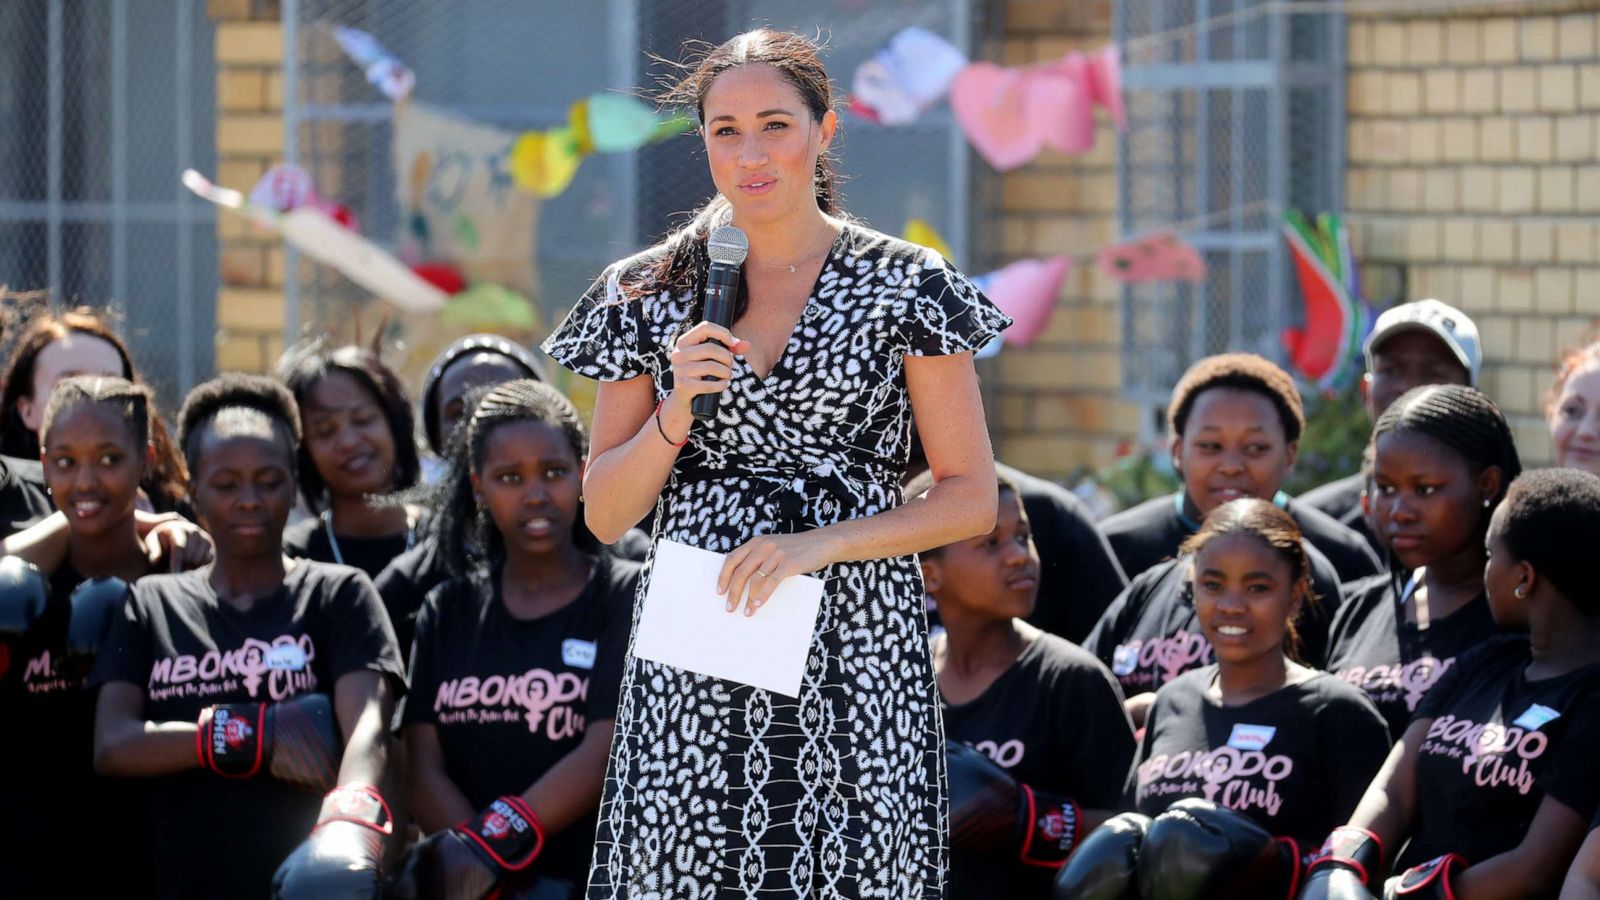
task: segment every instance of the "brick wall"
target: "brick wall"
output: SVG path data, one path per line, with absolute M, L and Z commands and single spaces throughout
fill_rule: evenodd
M 283 149 L 282 80 L 283 38 L 277 0 L 208 0 L 207 9 L 216 26 L 217 91 L 218 111 L 216 131 L 218 166 L 214 181 L 246 192 L 271 165 L 281 161 Z M 218 213 L 218 230 L 221 287 L 217 299 L 217 369 L 264 373 L 282 352 L 284 257 L 281 240 L 231 213 Z
M 1101 466 L 1112 459 L 1120 442 L 1137 433 L 1139 408 L 1119 400 L 1120 372 L 1117 287 L 1087 263 L 1068 274 L 1049 328 L 1028 348 L 1005 347 L 999 358 L 999 410 L 992 410 L 997 454 L 1009 463 L 1045 478 L 1065 478 L 1083 466 Z M 1047 151 L 1032 163 L 1002 177 L 1002 250 L 1005 260 L 1094 251 L 1116 238 L 1115 134 L 1109 119 L 1100 113 L 1098 138 L 1090 154 L 1067 156 Z M 1005 7 L 1003 63 L 1017 65 L 1055 60 L 1070 50 L 1100 49 L 1110 40 L 1110 0 L 1008 0 Z
M 1400 286 L 1408 298 L 1434 296 L 1464 308 L 1481 328 L 1485 353 L 1483 386 L 1511 415 L 1525 461 L 1548 462 L 1548 438 L 1540 413 L 1553 362 L 1562 349 L 1576 345 L 1600 313 L 1600 20 L 1591 3 L 1589 11 L 1529 15 L 1453 16 L 1406 19 L 1352 19 L 1349 25 L 1349 94 L 1347 207 L 1358 254 L 1371 272 Z

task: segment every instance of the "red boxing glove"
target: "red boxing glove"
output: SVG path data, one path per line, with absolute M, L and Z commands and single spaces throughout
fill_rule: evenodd
M 309 836 L 278 868 L 272 882 L 272 900 L 378 900 L 382 895 L 382 873 L 383 841 L 392 833 L 393 823 L 389 808 L 375 787 L 368 785 L 344 785 L 325 796 L 318 822 Z
M 1455 900 L 1456 895 L 1452 883 L 1454 876 L 1469 865 L 1467 860 L 1458 854 L 1448 853 L 1410 869 L 1386 882 L 1384 900 Z
M 1371 891 L 1381 878 L 1383 865 L 1383 847 L 1377 835 L 1368 830 L 1346 825 L 1336 829 L 1325 841 L 1318 855 L 1308 868 L 1305 886 L 1300 895 L 1301 900 L 1341 900 L 1371 897 Z
M 946 741 L 951 805 L 950 831 L 952 848 L 982 852 L 1013 852 L 1023 864 L 1058 869 L 1071 853 L 1081 836 L 1082 820 L 1080 808 L 1072 799 L 1039 791 L 1014 779 L 981 751 L 955 741 Z
M 388 887 L 390 898 L 434 898 L 438 900 L 475 900 L 496 895 L 504 879 L 530 867 L 543 849 L 544 835 L 536 815 L 519 796 L 504 796 L 494 801 L 476 817 L 453 828 L 438 832 L 421 841 L 407 853 L 400 870 Z
M 201 766 L 225 777 L 248 778 L 265 771 L 276 779 L 314 792 L 325 792 L 333 786 L 341 753 L 331 700 L 323 693 L 305 694 L 277 704 L 257 703 L 225 704 L 208 707 L 200 716 L 195 748 Z

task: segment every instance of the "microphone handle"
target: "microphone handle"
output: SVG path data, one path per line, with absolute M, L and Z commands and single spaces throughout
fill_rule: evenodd
M 709 321 L 727 328 L 731 326 L 738 293 L 740 267 L 714 263 L 709 270 L 702 320 Z M 691 402 L 691 410 L 694 420 L 710 420 L 715 418 L 720 400 L 720 393 L 696 395 Z

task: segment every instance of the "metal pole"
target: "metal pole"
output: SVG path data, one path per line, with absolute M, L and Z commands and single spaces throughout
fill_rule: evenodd
M 63 247 L 62 232 L 63 210 L 63 163 L 64 141 L 63 133 L 64 55 L 62 0 L 50 0 L 47 22 L 47 197 L 47 288 L 59 297 L 63 289 Z
M 177 228 L 176 241 L 177 273 L 176 284 L 177 304 L 178 380 L 181 390 L 185 392 L 194 384 L 194 323 L 193 318 L 195 266 L 192 198 L 183 186 L 175 183 Z M 192 114 L 192 25 L 194 0 L 179 0 L 175 20 L 175 109 L 174 134 L 176 157 L 180 171 L 191 166 L 193 159 Z
M 298 63 L 300 0 L 282 0 L 280 17 L 284 43 L 282 68 L 283 80 L 283 105 L 282 112 L 284 132 L 283 161 L 287 165 L 298 165 L 299 102 Z M 300 294 L 298 274 L 298 255 L 293 247 L 285 241 L 284 300 L 284 343 L 287 347 L 297 340 L 300 328 Z
M 112 301 L 125 309 L 130 300 L 128 278 L 128 212 L 127 205 L 128 183 L 127 135 L 128 115 L 127 67 L 128 63 L 127 40 L 128 17 L 127 0 L 113 0 L 111 7 L 111 204 L 111 263 Z

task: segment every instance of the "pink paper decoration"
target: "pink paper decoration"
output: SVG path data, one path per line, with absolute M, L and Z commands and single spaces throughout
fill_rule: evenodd
M 1026 346 L 1032 343 L 1046 327 L 1054 310 L 1061 285 L 1073 264 L 1072 257 L 1057 256 L 1046 259 L 1018 261 L 979 278 L 978 283 L 992 302 L 1002 311 L 1013 319 L 1014 324 L 1003 333 L 1005 343 L 1016 346 Z
M 1102 249 L 1097 255 L 1097 264 L 1106 275 L 1124 283 L 1141 283 L 1159 281 L 1203 281 L 1206 275 L 1206 266 L 1199 254 L 1193 247 L 1170 231 L 1162 231 Z
M 1021 166 L 1038 154 L 1043 142 L 1041 136 L 1027 125 L 1024 79 L 1021 72 L 990 63 L 979 62 L 969 65 L 956 76 L 951 85 L 950 104 L 958 122 L 975 149 L 997 170 L 1006 171 Z
M 1079 65 L 1074 70 L 1052 69 L 1024 71 L 1025 112 L 1028 126 L 1036 131 L 1044 145 L 1066 154 L 1085 153 L 1093 148 L 1095 133 L 1091 99 L 1086 88 L 1085 67 Z
M 1110 113 L 1119 131 L 1126 128 L 1126 116 L 1122 93 L 1119 49 L 1114 45 L 1108 45 L 1100 51 L 1086 56 L 1087 68 L 1087 82 L 1091 99 L 1097 105 L 1104 106 Z

